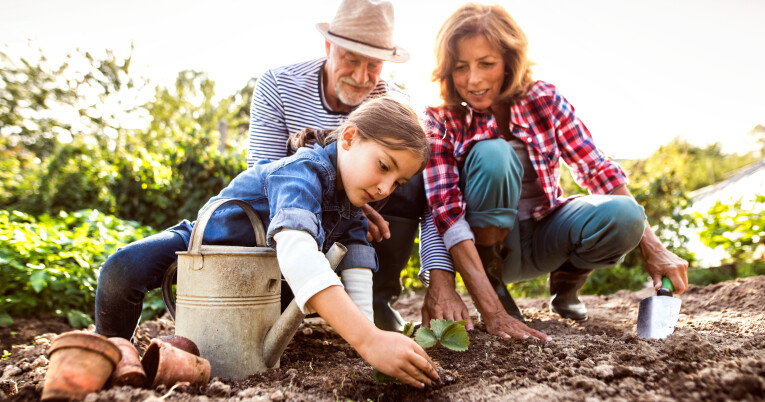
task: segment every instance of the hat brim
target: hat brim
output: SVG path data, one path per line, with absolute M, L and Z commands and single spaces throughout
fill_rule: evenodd
M 404 49 L 397 46 L 392 50 L 378 48 L 336 36 L 329 32 L 329 23 L 316 23 L 317 30 L 330 42 L 351 51 L 370 57 L 381 60 L 402 63 L 408 61 L 410 57 L 409 53 Z

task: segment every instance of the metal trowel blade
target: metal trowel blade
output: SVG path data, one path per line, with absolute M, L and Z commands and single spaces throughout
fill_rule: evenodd
M 681 300 L 670 296 L 653 296 L 642 300 L 639 304 L 637 331 L 638 336 L 644 338 L 663 339 L 673 333 L 678 320 L 681 306 Z

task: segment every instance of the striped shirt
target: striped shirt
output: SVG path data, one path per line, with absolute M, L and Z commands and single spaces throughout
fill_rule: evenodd
M 298 63 L 269 70 L 257 80 L 252 99 L 249 129 L 249 139 L 247 161 L 249 168 L 260 159 L 279 159 L 287 155 L 286 143 L 289 135 L 304 128 L 331 129 L 340 126 L 347 117 L 347 113 L 330 110 L 324 98 L 322 71 L 326 58 Z M 421 265 L 431 268 L 453 270 L 453 264 L 440 236 L 433 225 L 432 217 L 427 212 L 421 225 Z M 402 93 L 399 89 L 383 80 L 379 80 L 376 86 L 365 99 L 370 99 L 395 92 Z

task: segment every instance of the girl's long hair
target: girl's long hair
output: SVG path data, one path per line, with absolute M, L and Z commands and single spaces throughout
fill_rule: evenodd
M 304 129 L 292 134 L 287 141 L 288 154 L 294 153 L 298 148 L 316 143 L 324 146 L 335 141 L 346 127 L 351 125 L 356 127 L 360 139 L 374 141 L 387 148 L 395 150 L 407 150 L 418 156 L 422 161 L 419 171 L 423 170 L 430 155 L 430 148 L 428 140 L 417 114 L 410 105 L 388 96 L 367 100 L 347 116 L 347 120 L 339 127 L 333 130 Z

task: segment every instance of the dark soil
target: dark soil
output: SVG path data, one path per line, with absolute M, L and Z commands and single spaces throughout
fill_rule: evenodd
M 518 303 L 530 319 L 530 326 L 553 336 L 550 342 L 515 339 L 506 341 L 488 334 L 480 323 L 471 333 L 469 351 L 454 352 L 441 348 L 430 353 L 440 367 L 441 383 L 421 391 L 402 385 L 382 385 L 374 382 L 371 367 L 361 360 L 357 353 L 320 319 L 309 319 L 304 323 L 282 358 L 280 368 L 257 374 L 238 382 L 214 379 L 203 389 L 183 388 L 151 390 L 123 387 L 90 394 L 85 401 L 177 401 L 360 400 L 364 401 L 433 400 L 550 400 L 554 401 L 641 400 L 765 400 L 765 275 L 701 287 L 692 287 L 680 297 L 683 302 L 680 319 L 674 334 L 664 340 L 644 340 L 635 335 L 638 301 L 653 294 L 650 288 L 638 293 L 622 291 L 612 296 L 584 296 L 591 318 L 582 324 L 567 320 L 548 312 L 545 299 L 520 299 Z M 58 323 L 19 320 L 14 329 L 1 331 L 3 345 L 13 344 L 10 358 L 0 361 L 2 397 L 22 401 L 39 399 L 48 362 L 45 355 L 53 333 L 69 330 Z M 141 325 L 136 339 L 141 353 L 151 339 L 173 333 L 173 321 L 163 318 Z M 396 306 L 407 319 L 418 320 L 422 295 L 413 295 L 400 301 Z

